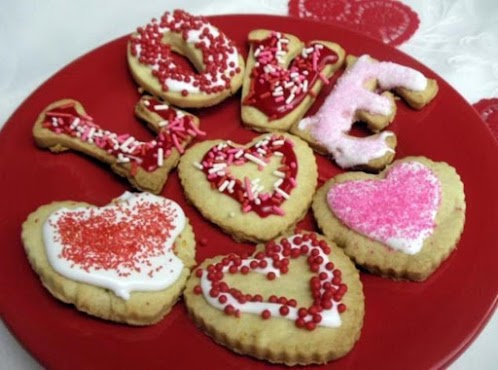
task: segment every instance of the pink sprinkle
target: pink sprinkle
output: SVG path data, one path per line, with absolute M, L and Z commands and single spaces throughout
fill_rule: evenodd
M 206 134 L 206 132 L 202 131 L 190 120 L 189 119 L 188 123 L 190 127 L 197 135 L 201 136 L 205 136 Z
M 319 74 L 319 78 L 323 81 L 325 85 L 328 85 L 329 83 L 329 81 L 325 75 L 321 72 Z
M 285 214 L 285 212 L 281 208 L 277 206 L 273 206 L 272 209 L 274 213 L 280 216 L 284 216 Z
M 247 205 L 243 207 L 242 210 L 244 213 L 247 213 L 251 211 L 252 207 L 249 205 Z
M 274 101 L 278 103 L 280 103 L 284 101 L 284 97 L 283 96 L 279 96 L 275 98 Z
M 229 154 L 227 161 L 227 165 L 231 165 L 233 161 L 234 156 L 233 154 Z
M 180 154 L 183 154 L 184 152 L 184 150 L 178 141 L 178 139 L 176 135 L 174 134 L 171 135 L 173 142 L 173 143 L 176 148 Z
M 241 165 L 245 164 L 245 161 L 240 159 L 238 160 L 233 162 L 234 165 Z
M 293 189 L 294 188 L 298 185 L 297 184 L 296 180 L 292 177 L 290 177 L 289 180 L 290 183 Z
M 248 177 L 244 177 L 245 188 L 248 196 L 249 200 L 254 200 L 254 196 L 252 192 L 250 181 Z
M 81 137 L 82 142 L 83 141 L 87 141 L 89 132 L 90 131 L 90 127 L 86 126 L 84 131 Z

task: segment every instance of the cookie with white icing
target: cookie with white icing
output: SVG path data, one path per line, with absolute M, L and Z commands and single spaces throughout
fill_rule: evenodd
M 395 134 L 389 131 L 383 131 L 395 117 L 396 107 L 393 96 L 388 89 L 403 97 L 410 106 L 420 110 L 434 98 L 438 90 L 437 81 L 427 78 L 420 72 L 408 67 L 391 62 L 377 61 L 366 55 L 356 58 L 348 55 L 347 68 L 316 114 L 302 119 L 290 132 L 307 140 L 314 149 L 321 153 L 331 154 L 337 164 L 341 167 L 377 171 L 382 169 L 393 160 L 397 142 Z M 348 134 L 355 121 L 362 121 L 376 134 L 365 137 L 355 137 Z M 379 90 L 385 92 L 381 95 L 377 94 Z
M 322 88 L 342 65 L 345 57 L 345 53 L 341 46 L 333 42 L 316 40 L 304 43 L 294 35 L 267 30 L 258 29 L 250 32 L 248 38 L 250 45 L 250 49 L 247 61 L 242 92 L 241 113 L 243 124 L 247 127 L 257 131 L 269 132 L 280 131 L 289 131 L 292 126 L 301 119 L 312 105 Z
M 151 141 L 141 141 L 125 132 L 114 133 L 102 127 L 89 115 L 78 101 L 70 99 L 62 99 L 51 104 L 41 112 L 33 128 L 33 134 L 36 144 L 42 148 L 47 148 L 56 153 L 71 149 L 94 158 L 109 165 L 113 172 L 128 179 L 132 186 L 140 190 L 147 191 L 157 194 L 161 192 L 170 171 L 175 168 L 182 153 L 193 138 L 206 135 L 199 128 L 199 121 L 197 117 L 187 112 L 175 108 L 155 98 L 148 96 L 144 96 L 136 103 L 135 112 L 137 116 L 146 122 L 148 126 L 156 135 Z
M 72 304 L 79 310 L 102 319 L 134 325 L 149 325 L 160 321 L 171 309 L 182 293 L 191 268 L 195 265 L 195 238 L 191 227 L 180 206 L 173 201 L 147 193 L 125 193 L 104 207 L 97 207 L 83 202 L 63 201 L 55 202 L 42 206 L 28 216 L 22 227 L 22 239 L 28 259 L 44 285 L 52 295 L 63 302 Z
M 225 34 L 201 16 L 194 16 L 182 10 L 175 10 L 171 12 L 166 12 L 158 20 L 154 19 L 148 24 L 143 27 L 139 27 L 136 32 L 131 35 L 128 43 L 127 56 L 129 68 L 134 79 L 143 89 L 151 94 L 179 107 L 186 107 L 197 108 L 215 105 L 235 93 L 242 85 L 244 70 L 244 60 L 233 41 L 228 38 Z M 196 69 L 197 73 L 175 62 L 174 53 L 182 55 L 190 61 Z
M 271 362 L 292 365 L 322 364 L 345 355 L 351 350 L 360 335 L 364 316 L 364 298 L 359 273 L 349 258 L 335 245 L 319 234 L 308 232 L 298 232 L 257 247 L 253 255 L 245 258 L 235 255 L 220 256 L 204 261 L 191 275 L 184 293 L 184 299 L 190 316 L 197 326 L 217 342 L 238 353 L 248 355 Z
M 237 144 L 230 141 L 219 140 L 205 141 L 197 144 L 188 149 L 182 157 L 178 166 L 178 172 L 186 197 L 200 212 L 205 218 L 216 224 L 235 239 L 258 242 L 267 241 L 294 227 L 297 222 L 303 218 L 308 209 L 315 191 L 318 175 L 316 162 L 313 152 L 305 142 L 294 136 L 282 133 L 260 135 L 246 145 Z
M 463 184 L 455 169 L 444 162 L 434 162 L 424 157 L 408 157 L 394 162 L 378 175 L 355 172 L 341 174 L 329 180 L 317 192 L 314 198 L 312 208 L 318 224 L 322 231 L 339 246 L 357 263 L 373 273 L 392 278 L 422 281 L 432 274 L 456 247 L 464 227 L 466 206 Z

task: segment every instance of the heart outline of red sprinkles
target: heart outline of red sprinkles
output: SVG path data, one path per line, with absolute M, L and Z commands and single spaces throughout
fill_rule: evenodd
M 296 155 L 293 149 L 294 143 L 289 139 L 281 135 L 269 135 L 247 148 L 236 146 L 230 141 L 222 142 L 210 149 L 204 156 L 200 163 L 194 163 L 195 167 L 204 172 L 213 189 L 217 189 L 221 193 L 229 196 L 240 203 L 244 213 L 255 211 L 261 218 L 273 215 L 283 216 L 286 212 L 279 206 L 290 197 L 292 191 L 297 185 L 296 179 L 298 170 L 298 164 Z M 277 179 L 274 184 L 272 192 L 262 192 L 262 186 L 258 185 L 258 180 L 250 180 L 247 176 L 242 180 L 236 178 L 229 172 L 228 165 L 243 165 L 249 162 L 255 163 L 260 171 L 266 166 L 272 156 L 280 157 L 281 166 L 272 173 Z
M 231 254 L 226 256 L 219 262 L 209 265 L 204 269 L 199 267 L 195 272 L 195 276 L 201 279 L 200 284 L 192 288 L 195 294 L 203 294 L 206 300 L 229 316 L 240 317 L 243 307 L 248 307 L 247 312 L 260 315 L 262 319 L 267 320 L 273 316 L 287 318 L 294 321 L 296 327 L 307 330 L 314 330 L 318 325 L 329 326 L 340 326 L 340 316 L 347 308 L 342 299 L 347 290 L 347 285 L 342 282 L 342 272 L 328 259 L 331 249 L 323 239 L 319 239 L 315 233 L 302 233 L 280 239 L 278 243 L 271 241 L 266 244 L 264 250 L 256 253 L 253 258 Z M 290 259 L 295 259 L 306 257 L 309 268 L 314 274 L 309 283 L 313 304 L 308 307 L 298 307 L 298 303 L 294 298 L 280 297 L 272 295 L 266 299 L 259 294 L 246 294 L 235 288 L 230 287 L 223 279 L 225 274 L 239 274 L 246 275 L 252 272 L 265 274 L 269 281 L 274 281 L 279 275 L 288 273 Z

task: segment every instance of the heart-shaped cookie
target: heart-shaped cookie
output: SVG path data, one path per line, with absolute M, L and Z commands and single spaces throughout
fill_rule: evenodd
M 207 219 L 218 225 L 237 240 L 266 241 L 274 238 L 290 228 L 304 216 L 310 204 L 316 186 L 317 176 L 317 168 L 313 153 L 306 143 L 296 137 L 286 134 L 270 134 L 257 137 L 250 143 L 244 146 L 228 141 L 215 140 L 202 142 L 192 147 L 183 155 L 178 167 L 180 179 L 187 197 Z
M 449 255 L 456 246 L 464 226 L 465 216 L 465 197 L 461 180 L 454 168 L 443 162 L 435 162 L 423 157 L 407 157 L 394 163 L 377 176 L 363 173 L 347 173 L 339 175 L 329 181 L 318 190 L 313 202 L 313 211 L 321 229 L 358 263 L 374 273 L 395 278 L 402 278 L 419 281 L 427 278 Z
M 34 269 L 39 275 L 45 287 L 57 298 L 64 302 L 74 304 L 77 309 L 101 318 L 136 325 L 147 325 L 159 321 L 171 308 L 183 290 L 191 268 L 195 263 L 195 239 L 191 228 L 180 206 L 173 201 L 147 193 L 134 194 L 126 192 L 105 207 L 96 207 L 85 203 L 69 202 L 55 202 L 41 207 L 30 215 L 23 225 L 22 238 L 27 255 Z
M 316 233 L 300 232 L 258 246 L 253 256 L 245 257 L 234 255 L 220 256 L 204 261 L 188 281 L 184 296 L 189 314 L 197 325 L 217 342 L 237 352 L 273 362 L 291 365 L 300 364 L 323 363 L 342 356 L 349 352 L 360 335 L 364 313 L 364 298 L 358 272 L 348 257 L 332 243 Z

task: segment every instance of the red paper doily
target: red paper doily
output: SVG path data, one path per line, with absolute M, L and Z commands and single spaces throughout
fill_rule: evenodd
M 393 46 L 399 45 L 410 38 L 415 32 L 419 25 L 419 19 L 417 14 L 408 6 L 398 1 L 382 0 L 358 0 L 354 1 L 342 0 L 289 0 L 289 15 L 305 18 L 310 18 L 315 20 L 333 23 L 349 29 L 355 30 Z
M 498 140 L 498 98 L 494 98 L 490 99 L 483 99 L 473 105 L 473 106 L 477 111 L 485 123 L 487 124 L 496 140 Z

